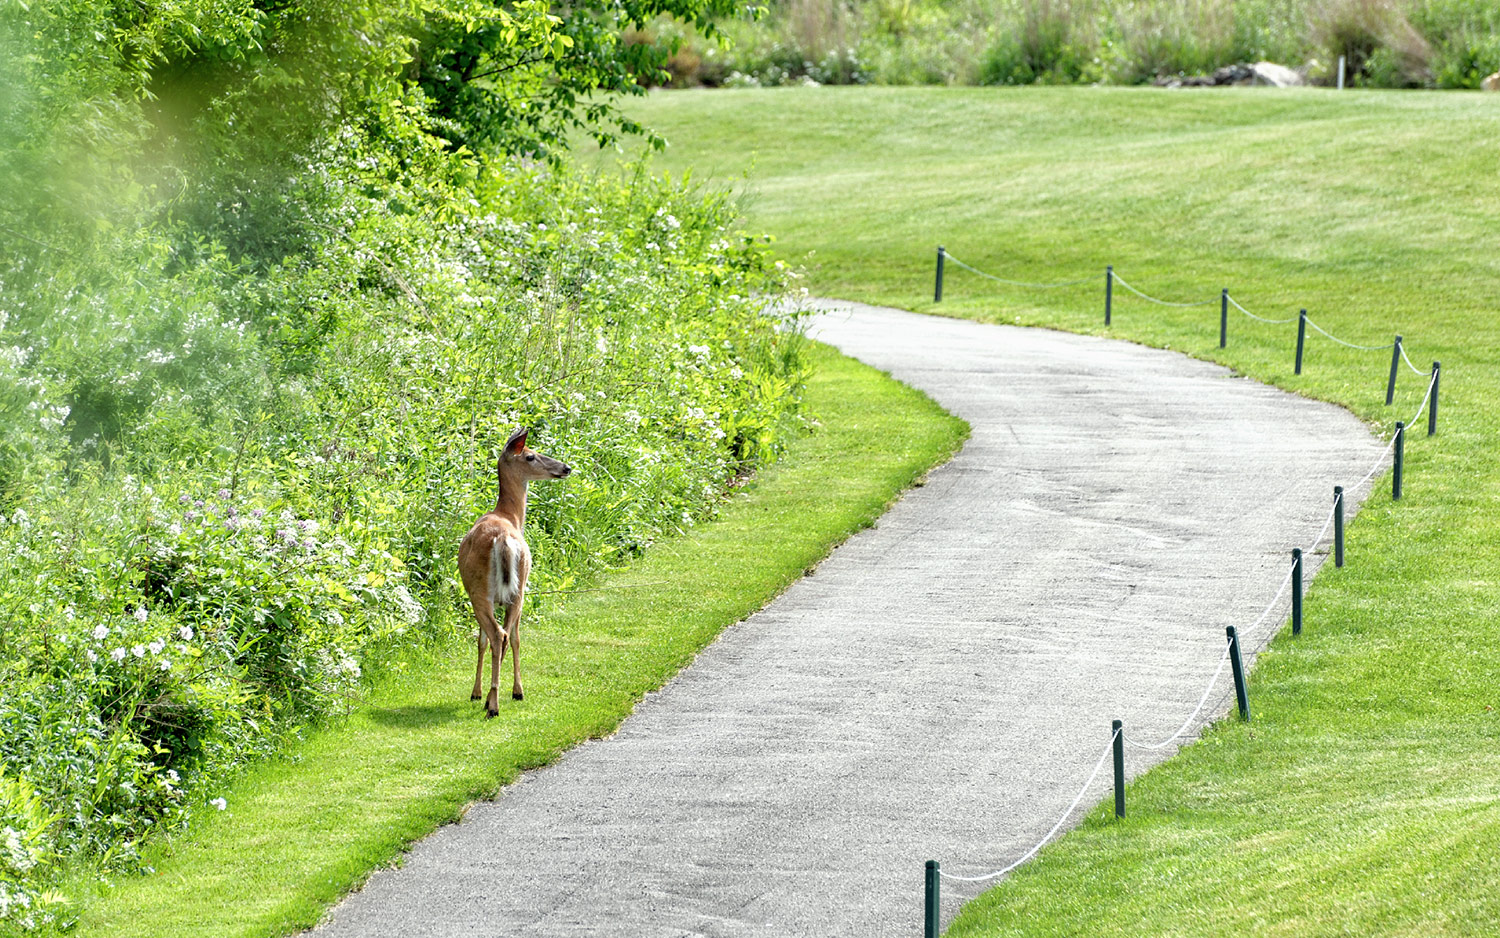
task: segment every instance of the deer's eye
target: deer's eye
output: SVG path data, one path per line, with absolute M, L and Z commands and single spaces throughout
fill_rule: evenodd
M 533 455 L 527 455 L 525 459 L 529 462 L 534 461 L 536 457 Z

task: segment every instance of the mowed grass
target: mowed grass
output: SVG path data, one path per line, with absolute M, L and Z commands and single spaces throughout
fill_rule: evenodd
M 573 743 L 611 733 L 644 694 L 660 686 L 726 627 L 747 616 L 792 583 L 835 545 L 879 516 L 898 492 L 955 451 L 968 429 L 924 396 L 859 363 L 815 344 L 806 401 L 819 425 L 722 507 L 716 520 L 657 543 L 638 563 L 608 577 L 599 590 L 565 597 L 543 620 L 523 620 L 523 659 L 527 697 L 514 703 L 502 692 L 500 717 L 486 721 L 480 703 L 469 702 L 475 652 L 468 640 L 411 660 L 405 673 L 386 681 L 343 724 L 314 732 L 286 758 L 251 771 L 227 792 L 227 811 L 201 810 L 188 833 L 153 848 L 147 857 L 154 874 L 123 878 L 84 907 L 76 935 L 156 937 L 285 935 L 315 924 L 328 906 L 417 838 L 462 815 L 465 805 L 494 793 L 526 769 L 549 764 Z
M 1257 324 L 1232 309 L 1228 349 L 1217 349 L 1220 287 L 1262 317 L 1284 318 L 1305 306 L 1315 321 L 1352 343 L 1378 346 L 1401 332 L 1414 362 L 1444 364 L 1438 436 L 1409 435 L 1404 498 L 1392 503 L 1387 475 L 1350 529 L 1348 566 L 1324 568 L 1309 591 L 1303 635 L 1283 634 L 1259 660 L 1249 683 L 1254 723 L 1225 720 L 1197 743 L 1129 785 L 1129 818 L 1115 822 L 1109 804 L 959 915 L 950 932 L 962 936 L 1500 935 L 1500 364 L 1500 183 L 1494 141 L 1500 137 L 1500 95 L 1238 90 L 823 88 L 653 95 L 629 111 L 672 141 L 660 165 L 740 185 L 749 196 L 749 223 L 776 234 L 785 258 L 806 265 L 813 292 L 960 316 L 1113 335 L 1210 359 L 1294 392 L 1340 402 L 1384 434 L 1415 411 L 1427 383 L 1402 367 L 1394 407 L 1383 406 L 1389 353 L 1348 350 L 1310 333 L 1304 374 L 1293 375 L 1295 326 Z M 1094 277 L 1080 287 L 1047 291 L 998 285 L 949 266 L 944 303 L 932 303 L 933 254 L 940 243 L 966 262 L 1010 279 L 1047 282 Z M 1103 273 L 1109 263 L 1134 285 L 1168 301 L 1216 301 L 1193 310 L 1154 306 L 1116 289 L 1112 329 L 1103 328 Z M 1082 779 L 1058 779 L 1059 812 Z M 891 858 L 918 870 L 924 857 Z M 966 857 L 936 858 L 961 869 Z

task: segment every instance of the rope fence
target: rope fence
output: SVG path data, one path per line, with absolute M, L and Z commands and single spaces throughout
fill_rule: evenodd
M 1110 275 L 1114 281 L 1139 297 L 1153 303 L 1164 306 L 1180 308 L 1186 308 L 1208 305 L 1214 301 L 1190 302 L 1171 302 L 1148 295 L 1129 284 L 1109 267 Z
M 1093 281 L 1093 277 L 1053 283 L 1037 283 L 1007 279 L 979 270 L 967 264 L 950 254 L 946 254 L 946 259 L 960 267 L 987 279 L 1004 284 L 1028 288 L 1045 289 L 1052 289 L 1076 285 Z
M 1121 720 L 1114 720 L 1109 741 L 1089 775 L 1054 825 L 1016 860 L 999 869 L 975 875 L 957 875 L 944 872 L 937 860 L 926 860 L 924 908 L 925 936 L 937 938 L 940 927 L 939 904 L 942 880 L 963 883 L 988 882 L 1002 878 L 1035 856 L 1066 825 L 1098 778 L 1106 761 L 1114 757 L 1115 817 L 1125 817 L 1124 748 L 1159 752 L 1193 732 L 1209 703 L 1227 665 L 1232 669 L 1237 710 L 1242 721 L 1251 720 L 1241 641 L 1250 639 L 1256 648 L 1264 648 L 1280 628 L 1258 637 L 1256 632 L 1273 619 L 1289 589 L 1291 593 L 1290 616 L 1293 636 L 1299 636 L 1303 625 L 1304 555 L 1316 554 L 1332 530 L 1330 550 L 1337 567 L 1345 566 L 1344 512 L 1346 488 L 1335 485 L 1333 501 L 1326 519 L 1307 547 L 1292 549 L 1292 561 L 1274 595 L 1253 622 L 1242 630 L 1228 625 L 1223 650 L 1198 702 L 1175 732 L 1158 742 L 1145 743 L 1128 738 Z M 1300 375 L 1306 325 L 1340 345 L 1361 351 L 1393 350 L 1386 404 L 1391 404 L 1399 363 L 1403 362 L 1416 376 L 1429 378 L 1422 401 L 1410 421 L 1395 421 L 1394 431 L 1369 471 L 1348 490 L 1359 490 L 1389 464 L 1392 469 L 1392 501 L 1402 498 L 1405 432 L 1427 413 L 1429 436 L 1435 435 L 1441 366 L 1436 360 L 1426 373 L 1417 368 L 1406 353 L 1399 334 L 1391 344 L 1375 346 L 1358 345 L 1336 337 L 1306 317 L 1306 309 L 1288 320 L 1258 317 L 1232 298 L 1226 288 L 1220 295 L 1221 318 L 1220 347 L 1225 347 L 1227 311 L 1231 305 L 1252 319 L 1277 326 L 1298 322 L 1297 371 Z M 939 246 L 935 301 L 941 300 L 944 259 L 978 275 L 1004 284 L 1046 289 L 1073 286 L 1093 279 L 1046 284 L 1007 280 L 976 269 L 950 256 Z M 1114 283 L 1136 295 L 1159 305 L 1183 308 L 1208 305 L 1214 301 L 1183 303 L 1165 301 L 1141 292 L 1114 273 L 1112 266 L 1106 268 L 1106 325 L 1109 321 Z
M 1393 343 L 1374 345 L 1359 344 L 1335 335 L 1308 317 L 1306 309 L 1299 310 L 1299 316 L 1283 318 L 1265 317 L 1252 312 L 1223 288 L 1217 301 L 1220 306 L 1220 348 L 1227 347 L 1228 325 L 1228 311 L 1231 306 L 1250 319 L 1269 325 L 1298 324 L 1294 373 L 1300 375 L 1302 371 L 1307 328 L 1341 346 L 1359 351 L 1379 351 L 1393 349 L 1391 371 L 1387 387 L 1387 406 L 1392 403 L 1397 367 L 1403 361 L 1411 372 L 1418 377 L 1428 377 L 1438 369 L 1438 363 L 1434 362 L 1432 371 L 1422 371 L 1411 359 L 1405 350 L 1401 336 L 1397 335 Z M 975 267 L 951 255 L 944 246 L 939 246 L 937 250 L 934 302 L 942 302 L 945 266 L 950 262 L 965 270 L 997 283 L 1026 288 L 1051 289 L 1071 287 L 1096 281 L 1091 277 L 1049 283 L 1029 282 L 1002 277 Z M 1114 302 L 1114 288 L 1117 284 L 1130 293 L 1153 304 L 1174 308 L 1193 308 L 1212 305 L 1216 300 L 1190 301 L 1171 301 L 1152 296 L 1128 282 L 1110 264 L 1105 267 L 1104 318 L 1106 327 L 1111 325 Z

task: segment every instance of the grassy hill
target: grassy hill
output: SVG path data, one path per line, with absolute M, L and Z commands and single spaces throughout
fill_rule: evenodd
M 1282 635 L 1261 658 L 1250 682 L 1255 723 L 1227 722 L 1130 786 L 1131 818 L 1119 824 L 1101 806 L 1082 826 L 966 909 L 951 931 L 963 935 L 1475 935 L 1500 933 L 1500 695 L 1493 625 L 1500 617 L 1500 368 L 1500 184 L 1492 147 L 1500 127 L 1500 95 L 1103 89 L 794 88 L 777 90 L 655 93 L 631 112 L 672 141 L 662 162 L 671 169 L 734 182 L 749 196 L 749 222 L 778 234 L 781 256 L 804 267 L 813 292 L 945 314 L 1109 334 L 1219 361 L 1265 382 L 1345 405 L 1384 434 L 1418 407 L 1426 382 L 1403 369 L 1393 407 L 1383 406 L 1389 352 L 1353 350 L 1310 335 L 1303 375 L 1293 375 L 1294 326 L 1257 323 L 1232 310 L 1228 349 L 1217 349 L 1220 288 L 1263 318 L 1287 318 L 1304 306 L 1322 327 L 1358 345 L 1382 345 L 1399 332 L 1414 363 L 1444 363 L 1440 434 L 1408 438 L 1405 497 L 1397 504 L 1382 483 L 1350 530 L 1350 565 L 1323 571 L 1308 595 L 1303 636 Z M 932 303 L 933 256 L 938 243 L 969 264 L 1004 278 L 1042 283 L 1092 277 L 1076 287 L 1042 290 L 1002 285 L 949 266 L 944 302 Z M 1112 328 L 1103 327 L 1104 265 L 1165 300 L 1211 303 L 1187 309 L 1151 305 L 1116 288 Z M 1059 811 L 1077 783 L 1059 780 Z

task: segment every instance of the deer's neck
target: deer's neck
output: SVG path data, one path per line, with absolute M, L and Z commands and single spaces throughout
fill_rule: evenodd
M 499 479 L 498 497 L 494 513 L 513 521 L 518 529 L 524 530 L 527 496 L 527 482 L 523 480 L 508 479 L 503 475 Z

